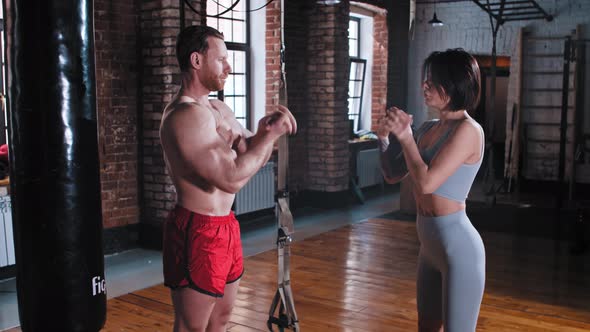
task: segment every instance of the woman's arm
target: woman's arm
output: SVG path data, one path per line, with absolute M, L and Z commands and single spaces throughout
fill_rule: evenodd
M 478 151 L 482 140 L 479 128 L 475 126 L 468 121 L 465 121 L 459 125 L 436 155 L 429 165 L 424 162 L 419 152 L 417 145 L 412 136 L 402 132 L 398 138 L 401 144 L 409 173 L 419 194 L 431 194 L 459 168 L 464 163 Z
M 383 176 L 387 183 L 393 184 L 398 182 L 407 176 L 408 172 L 401 145 L 395 136 L 394 137 L 391 133 L 388 138 L 379 138 L 380 154 L 380 163 Z
M 391 118 L 388 118 L 388 112 L 380 121 L 380 125 L 377 132 L 379 140 L 380 156 L 380 164 L 383 175 L 387 183 L 393 184 L 402 181 L 408 174 L 408 170 L 401 143 L 391 131 L 395 126 Z M 410 127 L 414 141 L 416 141 L 431 125 L 430 121 L 425 121 L 416 131 L 411 124 Z

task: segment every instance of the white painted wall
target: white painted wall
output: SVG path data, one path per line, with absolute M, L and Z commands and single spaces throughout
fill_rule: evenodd
M 432 51 L 436 51 L 460 47 L 474 54 L 490 55 L 492 48 L 492 33 L 488 15 L 471 1 L 451 3 L 436 3 L 436 11 L 438 18 L 446 24 L 442 27 L 432 27 L 426 23 L 433 17 L 433 5 L 417 3 L 415 27 L 413 39 L 410 43 L 410 50 L 408 72 L 408 111 L 414 115 L 415 121 L 419 124 L 427 119 L 427 111 L 424 107 L 420 85 L 421 75 L 421 66 L 424 60 Z M 514 56 L 518 32 L 520 27 L 525 27 L 537 35 L 550 36 L 565 36 L 579 24 L 584 25 L 584 37 L 590 38 L 590 0 L 536 0 L 549 13 L 555 17 L 551 23 L 543 20 L 512 22 L 507 22 L 499 30 L 497 40 L 497 55 Z M 514 89 L 509 86 L 508 101 L 513 98 Z
M 250 120 L 251 130 L 256 133 L 258 122 L 265 114 L 266 96 L 266 65 L 265 56 L 266 44 L 265 40 L 266 26 L 266 8 L 263 9 L 250 13 L 251 30 L 250 31 L 250 45 L 256 45 L 256 47 L 251 47 L 250 71 L 251 113 Z M 255 9 L 260 7 L 260 1 L 250 1 L 250 9 Z

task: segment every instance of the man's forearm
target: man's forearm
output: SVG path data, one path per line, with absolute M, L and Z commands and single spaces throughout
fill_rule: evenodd
M 265 164 L 269 159 L 272 153 L 274 144 L 276 140 L 271 139 L 264 135 L 261 136 L 255 135 L 246 138 L 247 147 L 247 151 L 254 149 L 258 151 L 254 153 L 260 153 L 263 160 L 262 164 Z
M 272 153 L 274 141 L 273 139 L 265 135 L 255 135 L 246 140 L 248 146 L 246 152 L 239 155 L 236 159 L 236 167 L 238 171 L 236 175 L 238 181 L 246 181 L 258 171 L 269 159 Z
M 218 174 L 217 179 L 215 183 L 218 188 L 229 193 L 237 193 L 256 173 L 268 160 L 272 152 L 273 141 L 271 137 L 265 137 L 261 136 L 250 140 L 248 148 L 240 153 L 227 164 L 220 165 L 214 172 Z

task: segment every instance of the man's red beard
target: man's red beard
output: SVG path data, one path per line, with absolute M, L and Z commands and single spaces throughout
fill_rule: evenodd
M 210 75 L 212 76 L 207 76 L 205 80 L 204 79 L 203 84 L 208 90 L 213 91 L 218 91 L 223 90 L 225 84 L 221 76 L 216 76 Z

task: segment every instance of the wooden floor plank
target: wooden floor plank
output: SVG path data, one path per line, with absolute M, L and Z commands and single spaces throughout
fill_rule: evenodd
M 292 244 L 292 285 L 302 331 L 416 331 L 417 321 L 415 287 L 416 263 L 419 247 L 414 222 L 383 219 L 370 220 L 338 229 Z M 541 239 L 521 238 L 509 234 L 483 233 L 487 258 L 486 267 L 487 281 L 477 331 L 497 331 L 573 332 L 590 331 L 590 280 L 587 273 L 590 269 L 589 256 L 574 257 L 563 254 L 555 254 L 553 242 Z M 265 331 L 270 303 L 276 290 L 277 255 L 274 250 L 245 259 L 246 272 L 240 284 L 240 289 L 228 332 L 248 332 Z M 108 316 L 104 331 L 171 331 L 173 323 L 173 310 L 168 289 L 163 284 L 108 300 Z
M 294 244 L 292 248 L 292 278 L 297 310 L 303 331 L 415 331 L 417 319 L 415 293 L 416 262 L 419 246 L 414 223 L 379 219 L 372 220 L 338 229 Z M 584 331 L 590 329 L 590 310 L 587 306 L 590 283 L 584 273 L 589 267 L 583 257 L 577 260 L 566 255 L 554 255 L 551 243 L 539 239 L 515 238 L 507 234 L 485 233 L 483 236 L 487 254 L 487 284 L 477 331 Z M 241 283 L 229 331 L 265 331 L 269 305 L 276 289 L 277 258 L 274 250 L 245 259 L 246 273 Z M 119 298 L 119 300 L 141 306 L 147 311 L 173 316 L 168 290 L 161 285 Z M 118 317 L 112 324 L 108 323 L 104 331 L 120 331 L 125 323 Z M 109 317 L 114 316 L 120 305 L 112 305 L 109 301 Z M 147 315 L 142 318 L 140 327 L 148 328 L 145 322 Z

